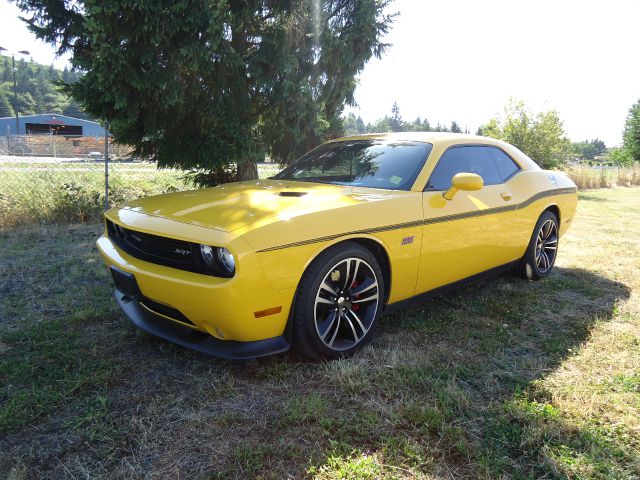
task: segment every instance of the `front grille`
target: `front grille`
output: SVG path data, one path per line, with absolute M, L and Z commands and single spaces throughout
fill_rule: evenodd
M 200 257 L 198 244 L 156 235 L 148 234 L 123 227 L 107 219 L 106 223 L 108 236 L 117 246 L 130 255 L 136 258 L 153 263 L 207 275 L 229 277 L 225 273 L 207 267 Z
M 128 249 L 136 253 L 141 256 L 147 256 L 187 265 L 191 265 L 193 254 L 190 243 L 159 236 L 144 233 L 127 229 L 118 225 L 112 224 L 113 236 L 127 245 Z

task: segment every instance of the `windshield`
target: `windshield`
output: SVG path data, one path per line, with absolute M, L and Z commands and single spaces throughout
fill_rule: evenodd
M 413 184 L 432 148 L 431 144 L 423 142 L 388 141 L 377 139 L 333 142 L 321 145 L 296 161 L 272 178 L 283 180 L 295 180 L 352 186 L 402 190 L 409 190 Z

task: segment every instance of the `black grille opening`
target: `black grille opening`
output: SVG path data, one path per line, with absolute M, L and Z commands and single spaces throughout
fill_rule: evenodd
M 199 253 L 200 245 L 198 244 L 161 236 L 149 234 L 126 228 L 106 219 L 107 234 L 118 247 L 133 257 L 153 263 L 198 273 L 221 277 L 231 277 L 228 273 L 218 268 L 209 268 L 202 260 Z
M 178 310 L 172 307 L 156 302 L 145 297 L 143 297 L 138 301 L 145 307 L 154 312 L 184 323 L 195 326 L 187 317 Z

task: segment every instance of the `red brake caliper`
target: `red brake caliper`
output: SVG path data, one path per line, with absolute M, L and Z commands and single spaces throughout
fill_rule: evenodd
M 352 306 L 351 309 L 355 312 L 357 312 L 359 310 L 360 306 L 359 304 L 353 304 L 352 302 Z M 354 278 L 354 281 L 351 287 L 351 289 L 353 289 L 357 287 L 358 285 L 357 279 L 356 281 Z M 360 296 L 359 294 L 355 294 L 353 297 L 354 300 L 358 299 Z

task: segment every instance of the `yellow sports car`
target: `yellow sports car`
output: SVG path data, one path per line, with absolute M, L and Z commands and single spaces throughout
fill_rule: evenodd
M 480 275 L 515 267 L 531 280 L 538 280 L 552 272 L 560 239 L 573 219 L 577 202 L 577 186 L 562 173 L 545 171 L 515 147 L 497 140 L 476 136 L 433 132 L 362 135 L 342 138 L 320 145 L 269 180 L 246 181 L 193 191 L 167 194 L 139 200 L 105 212 L 106 231 L 96 243 L 115 281 L 115 299 L 128 318 L 139 327 L 165 339 L 213 355 L 234 359 L 251 358 L 284 352 L 292 346 L 312 359 L 331 359 L 351 354 L 370 340 L 381 313 Z

